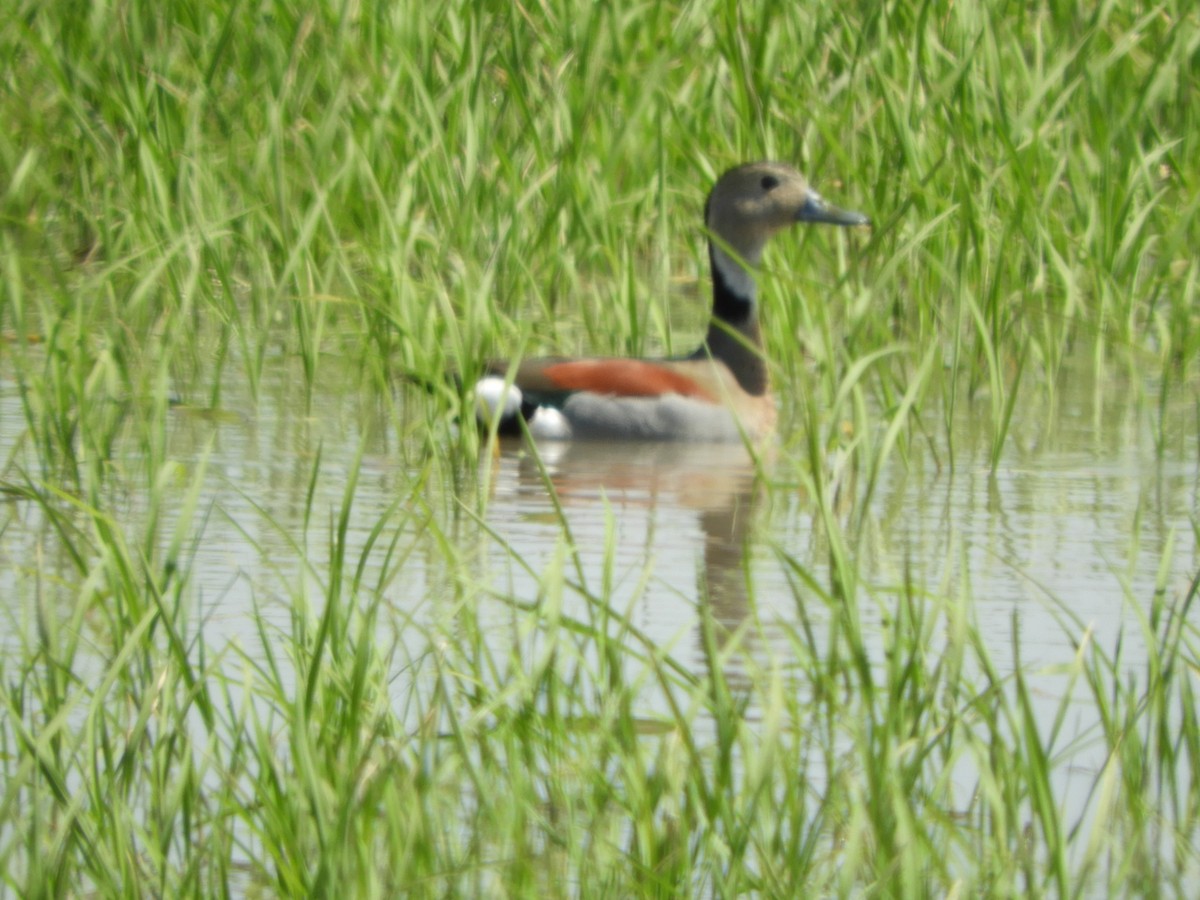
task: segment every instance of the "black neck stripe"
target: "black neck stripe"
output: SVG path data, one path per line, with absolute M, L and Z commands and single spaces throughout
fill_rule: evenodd
M 710 262 L 713 285 L 713 317 L 731 324 L 739 324 L 754 315 L 754 297 L 745 297 L 735 291 L 726 280 L 725 274 L 718 265 L 714 249 L 710 243 Z

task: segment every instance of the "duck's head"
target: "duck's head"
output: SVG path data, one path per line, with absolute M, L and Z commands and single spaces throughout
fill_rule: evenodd
M 766 242 L 778 231 L 800 222 L 824 223 L 845 226 L 870 225 L 870 218 L 860 213 L 841 209 L 825 201 L 796 170 L 785 164 L 773 162 L 756 162 L 739 166 L 724 173 L 715 184 L 707 200 L 705 211 L 706 225 L 715 239 L 714 250 L 752 266 L 758 265 Z

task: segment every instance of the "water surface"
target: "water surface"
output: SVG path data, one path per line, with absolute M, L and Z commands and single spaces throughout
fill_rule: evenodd
M 506 443 L 480 467 L 484 477 L 448 477 L 445 466 L 429 466 L 402 410 L 363 407 L 352 384 L 328 387 L 307 405 L 288 379 L 265 385 L 258 402 L 231 394 L 220 412 L 177 406 L 169 413 L 166 452 L 181 497 L 200 478 L 198 510 L 186 546 L 197 621 L 211 653 L 233 645 L 252 658 L 262 655 L 258 616 L 285 642 L 296 604 L 320 606 L 330 539 L 357 465 L 347 529 L 348 558 L 386 600 L 380 638 L 414 656 L 453 612 L 461 593 L 439 547 L 455 546 L 484 590 L 476 599 L 501 657 L 511 643 L 515 605 L 542 603 L 548 573 L 565 570 L 570 588 L 554 599 L 566 617 L 595 622 L 595 598 L 604 597 L 644 642 L 701 671 L 706 664 L 698 622 L 705 605 L 729 632 L 744 631 L 742 651 L 728 656 L 726 674 L 735 686 L 768 660 L 787 662 L 801 618 L 820 627 L 830 616 L 829 600 L 795 577 L 802 570 L 818 585 L 830 585 L 827 535 L 802 478 L 807 462 L 789 455 L 787 433 L 771 459 L 756 466 L 741 447 L 657 445 L 550 445 L 535 453 L 519 442 Z M 861 502 L 862 484 L 847 480 L 838 515 L 864 578 L 856 600 L 877 665 L 882 662 L 885 624 L 902 594 L 963 606 L 985 637 L 998 669 L 1009 670 L 1018 645 L 1045 733 L 1052 725 L 1067 683 L 1063 673 L 1084 635 L 1113 652 L 1120 641 L 1123 664 L 1134 676 L 1145 671 L 1146 619 L 1157 592 L 1169 604 L 1185 595 L 1197 570 L 1196 516 L 1200 477 L 1195 409 L 1183 399 L 1162 411 L 1146 400 L 1154 386 L 1114 378 L 1111 383 L 1069 379 L 1051 398 L 1020 405 L 994 468 L 988 411 L 964 402 L 948 427 L 940 407 L 922 411 L 921 438 L 889 459 L 868 502 Z M 53 529 L 35 504 L 11 501 L 0 508 L 0 588 L 10 643 L 33 639 L 32 584 L 57 585 L 59 602 L 68 607 L 73 587 Z M 146 511 L 147 476 L 134 450 L 113 465 L 111 488 L 133 534 Z M 0 445 L 8 456 L 25 427 L 13 383 L 0 383 Z M 1068 804 L 1082 804 L 1101 759 L 1080 757 L 1077 783 L 1060 785 Z M 1083 707 L 1068 726 L 1077 737 L 1096 726 L 1095 712 Z M 161 540 L 169 542 L 177 509 L 168 510 Z M 649 694 L 646 717 L 665 712 Z

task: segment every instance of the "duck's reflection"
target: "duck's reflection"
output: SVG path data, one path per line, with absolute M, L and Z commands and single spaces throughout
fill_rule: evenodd
M 648 552 L 663 527 L 681 528 L 681 513 L 696 524 L 703 538 L 703 552 L 694 596 L 708 604 L 713 618 L 728 631 L 736 628 L 749 613 L 745 560 L 758 500 L 756 465 L 749 451 L 741 444 L 720 444 L 581 442 L 541 445 L 535 450 L 520 442 L 504 442 L 497 460 L 496 483 L 506 482 L 526 496 L 543 496 L 549 486 L 567 517 L 580 508 L 597 509 L 605 502 L 620 516 L 633 512 L 655 524 L 645 530 Z M 692 592 L 676 584 L 683 593 Z

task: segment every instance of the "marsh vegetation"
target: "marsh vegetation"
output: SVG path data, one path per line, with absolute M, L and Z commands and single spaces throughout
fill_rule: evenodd
M 1001 3 L 370 4 L 102 3 L 81 8 L 16 0 L 0 16 L 0 491 L 0 870 L 6 895 L 348 895 L 1179 896 L 1200 879 L 1200 729 L 1197 722 L 1200 277 L 1200 17 L 1190 4 Z M 876 224 L 868 233 L 795 232 L 772 245 L 763 275 L 766 340 L 782 408 L 778 447 L 747 462 L 698 457 L 545 458 L 459 425 L 463 399 L 448 369 L 471 381 L 482 358 L 537 353 L 677 353 L 693 347 L 708 315 L 700 205 L 717 172 L 751 158 L 783 158 Z M 997 588 L 996 567 L 1033 591 L 1064 655 L 1030 649 L 1029 607 Z M 1092 528 L 1106 538 L 1075 574 L 1066 539 Z M 683 532 L 692 536 L 678 567 L 655 570 Z

